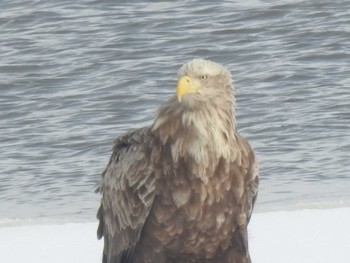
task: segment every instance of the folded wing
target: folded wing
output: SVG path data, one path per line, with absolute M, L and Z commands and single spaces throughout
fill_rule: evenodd
M 155 149 L 153 136 L 147 127 L 127 134 L 117 139 L 114 144 L 113 151 L 108 165 L 103 173 L 98 189 L 102 194 L 101 204 L 97 216 L 100 221 L 98 229 L 98 238 L 104 237 L 103 263 L 107 263 L 132 262 L 133 252 L 139 240 L 142 229 L 146 221 L 152 206 L 155 195 L 155 180 L 154 167 Z

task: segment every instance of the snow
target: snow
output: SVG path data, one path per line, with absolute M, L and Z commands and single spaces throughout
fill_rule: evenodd
M 350 262 L 350 208 L 334 208 L 336 209 L 314 210 L 286 211 L 263 213 L 254 213 L 249 227 L 250 245 L 250 250 L 253 263 L 327 263 L 331 262 L 344 263 Z M 97 222 L 91 223 L 39 224 L 9 224 L 0 222 L 0 262 L 9 263 L 27 262 L 32 263 L 63 263 L 77 263 L 81 262 L 88 263 L 101 262 L 101 254 L 103 247 L 103 241 L 98 241 L 96 237 Z
M 277 262 L 290 263 L 330 263 L 334 262 L 341 263 L 350 263 L 350 208 L 336 208 L 338 209 L 316 210 L 309 210 L 255 214 L 253 215 L 249 232 L 250 238 L 250 250 L 253 263 L 273 263 Z

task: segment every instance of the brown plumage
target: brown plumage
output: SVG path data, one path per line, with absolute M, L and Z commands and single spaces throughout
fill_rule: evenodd
M 116 140 L 109 163 L 103 174 L 98 188 L 102 195 L 101 205 L 98 212 L 99 225 L 98 230 L 98 238 L 104 237 L 103 263 L 187 263 L 225 262 L 236 263 L 251 262 L 248 249 L 247 225 L 249 221 L 257 194 L 258 182 L 258 165 L 253 151 L 248 142 L 237 133 L 235 126 L 235 104 L 231 76 L 228 70 L 219 64 L 207 60 L 195 59 L 181 67 L 178 74 L 177 96 L 173 96 L 158 110 L 153 125 L 127 133 Z

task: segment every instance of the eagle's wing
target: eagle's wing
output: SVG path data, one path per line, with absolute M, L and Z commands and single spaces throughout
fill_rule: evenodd
M 243 172 L 242 174 L 245 178 L 243 187 L 244 187 L 243 191 L 242 198 L 239 203 L 237 211 L 237 227 L 234 233 L 233 239 L 236 249 L 245 258 L 247 254 L 249 257 L 248 246 L 248 239 L 247 226 L 250 220 L 258 192 L 259 178 L 259 171 L 258 162 L 255 154 L 253 150 L 247 141 L 242 137 L 238 134 L 236 134 L 236 146 L 240 151 L 236 159 Z
M 109 263 L 128 262 L 132 260 L 133 251 L 140 237 L 141 232 L 152 206 L 155 195 L 155 177 L 153 163 L 156 153 L 153 137 L 148 128 L 143 128 L 127 134 L 117 139 L 115 143 L 109 163 L 102 175 L 102 179 L 99 185 L 98 189 L 102 194 L 101 204 L 97 216 L 100 221 L 98 229 L 98 238 L 104 237 L 104 243 L 103 262 Z
M 245 176 L 244 190 L 243 199 L 241 203 L 242 205 L 242 211 L 247 219 L 247 223 L 249 222 L 257 196 L 258 192 L 259 178 L 259 171 L 258 162 L 255 154 L 252 148 L 246 139 L 245 139 L 238 134 L 236 134 L 236 138 L 237 148 L 240 149 L 240 156 L 236 159 L 240 160 L 239 164 L 242 168 L 244 172 Z

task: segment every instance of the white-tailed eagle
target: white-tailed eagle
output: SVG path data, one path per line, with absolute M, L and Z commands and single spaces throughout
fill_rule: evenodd
M 123 135 L 115 140 L 112 154 L 97 189 L 102 193 L 101 205 L 98 212 L 99 225 L 98 230 L 98 238 L 104 237 L 103 263 L 214 263 L 240 263 L 251 262 L 248 249 L 247 225 L 251 216 L 258 189 L 258 167 L 255 155 L 247 141 L 238 134 L 235 123 L 235 100 L 230 72 L 223 66 L 211 61 L 200 59 L 195 59 L 180 67 L 176 93 L 160 107 L 151 126 L 138 129 Z

